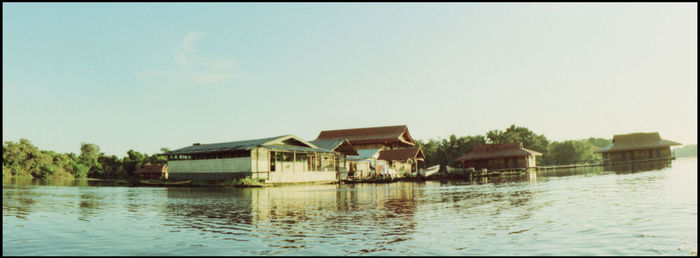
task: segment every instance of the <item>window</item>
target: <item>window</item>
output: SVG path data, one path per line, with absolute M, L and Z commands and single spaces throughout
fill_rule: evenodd
M 270 172 L 274 172 L 276 167 L 276 152 L 272 151 L 270 151 L 270 156 L 269 154 L 270 162 Z

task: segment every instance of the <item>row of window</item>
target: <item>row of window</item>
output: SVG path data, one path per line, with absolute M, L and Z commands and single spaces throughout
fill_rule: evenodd
M 168 160 L 190 160 L 211 159 L 216 159 L 233 158 L 246 157 L 250 157 L 250 151 L 238 151 L 236 152 L 213 153 L 200 154 L 178 155 L 168 155 Z

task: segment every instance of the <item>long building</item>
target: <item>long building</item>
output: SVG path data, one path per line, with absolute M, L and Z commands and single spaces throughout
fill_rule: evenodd
M 262 180 L 268 183 L 317 182 L 331 182 L 337 180 L 338 172 L 345 171 L 345 159 L 346 153 L 356 153 L 352 146 L 346 145 L 342 141 L 328 149 L 322 148 L 293 135 L 285 135 L 274 137 L 240 141 L 206 144 L 196 143 L 190 146 L 160 154 L 167 156 L 169 178 L 175 180 L 187 179 L 202 180 L 227 180 L 248 177 Z

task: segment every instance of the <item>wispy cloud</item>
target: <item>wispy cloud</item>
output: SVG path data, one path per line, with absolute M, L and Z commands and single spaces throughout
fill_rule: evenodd
M 205 32 L 194 31 L 187 34 L 181 42 L 176 46 L 173 60 L 176 68 L 167 70 L 146 70 L 136 74 L 140 79 L 147 80 L 174 80 L 197 84 L 211 84 L 225 82 L 237 77 L 233 70 L 235 64 L 233 60 L 229 58 L 224 58 L 201 56 L 197 51 L 196 45 L 200 40 L 206 36 Z

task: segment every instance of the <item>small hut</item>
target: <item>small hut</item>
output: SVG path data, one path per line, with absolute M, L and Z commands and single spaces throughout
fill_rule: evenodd
M 670 146 L 681 145 L 680 143 L 668 140 L 662 139 L 657 131 L 650 133 L 635 133 L 619 135 L 614 135 L 613 139 L 611 144 L 596 151 L 597 153 L 601 153 L 604 163 L 613 163 L 634 161 L 655 160 L 672 159 Z
M 419 147 L 412 148 L 397 149 L 385 150 L 381 150 L 377 159 L 380 160 L 385 160 L 388 164 L 387 171 L 390 174 L 395 174 L 398 176 L 406 176 L 407 173 L 417 172 L 418 167 L 417 164 L 418 161 L 424 161 L 425 157 L 423 153 Z
M 140 177 L 144 179 L 160 179 L 158 178 L 168 179 L 168 169 L 167 164 L 148 164 L 150 165 L 146 165 L 142 168 L 135 171 L 136 174 Z
M 470 153 L 463 155 L 453 161 L 463 168 L 469 167 L 473 167 L 478 170 L 484 168 L 491 170 L 511 170 L 532 168 L 536 166 L 535 156 L 541 156 L 542 154 L 538 152 L 524 148 L 522 143 L 509 143 L 505 144 L 487 144 L 474 147 Z
M 382 149 L 365 149 L 363 150 L 358 150 L 358 155 L 347 156 L 348 168 L 353 177 L 357 178 L 361 178 L 375 176 L 376 174 L 371 172 L 376 171 L 376 167 L 383 165 L 383 162 L 379 162 L 377 159 L 381 150 Z

